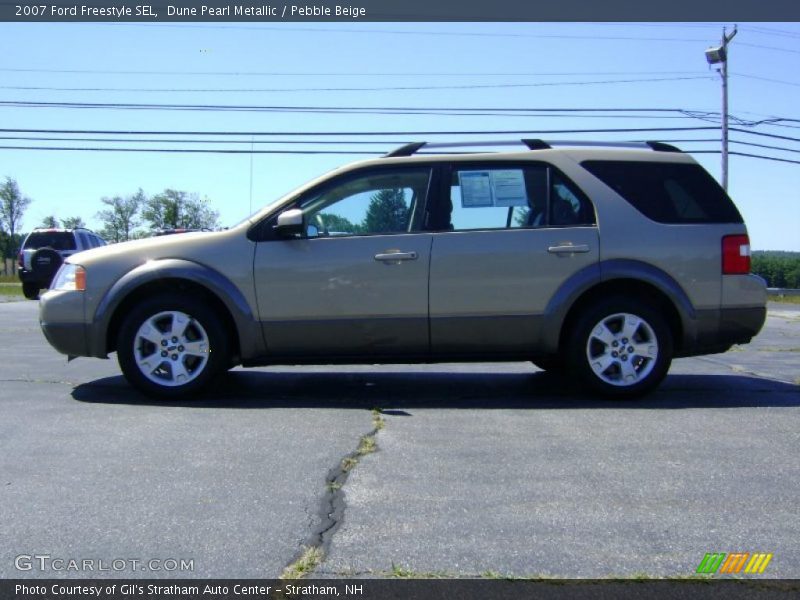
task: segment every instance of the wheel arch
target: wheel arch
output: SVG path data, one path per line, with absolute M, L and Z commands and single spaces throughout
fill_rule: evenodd
M 551 300 L 546 310 L 543 337 L 544 346 L 553 353 L 562 352 L 570 331 L 582 309 L 601 298 L 613 295 L 633 295 L 654 304 L 665 316 L 673 337 L 674 351 L 679 352 L 687 339 L 694 335 L 696 311 L 685 291 L 669 274 L 654 266 L 643 262 L 627 260 L 610 260 L 580 271 L 564 283 Z
M 176 291 L 200 296 L 211 305 L 224 321 L 225 329 L 231 334 L 231 349 L 237 363 L 240 357 L 259 353 L 262 340 L 254 315 L 243 295 L 233 283 L 220 273 L 203 265 L 180 259 L 166 259 L 149 262 L 134 269 L 121 278 L 108 290 L 96 309 L 93 321 L 96 325 L 89 341 L 92 355 L 104 357 L 116 349 L 116 342 L 121 324 L 128 309 L 142 298 L 157 293 Z

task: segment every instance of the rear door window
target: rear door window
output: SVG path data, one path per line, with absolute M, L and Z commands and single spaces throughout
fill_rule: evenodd
M 632 161 L 583 161 L 582 166 L 610 187 L 643 214 L 654 221 L 667 224 L 712 223 L 742 223 L 742 217 L 731 200 L 715 180 L 700 165 L 687 163 Z
M 75 237 L 71 233 L 65 232 L 51 232 L 43 231 L 41 232 L 32 232 L 28 237 L 24 246 L 25 249 L 36 249 L 45 247 L 49 247 L 59 251 L 67 251 L 76 249 Z
M 552 167 L 544 163 L 508 164 L 494 162 L 490 164 L 455 163 L 451 168 L 449 178 L 450 184 L 443 201 L 432 207 L 428 229 L 462 231 L 473 230 L 584 226 L 595 224 L 594 210 L 590 202 L 572 182 Z

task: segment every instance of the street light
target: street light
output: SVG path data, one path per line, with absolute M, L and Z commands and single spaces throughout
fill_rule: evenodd
M 707 62 L 711 65 L 719 64 L 721 66 L 716 70 L 720 73 L 722 82 L 722 120 L 721 125 L 722 147 L 722 186 L 727 192 L 728 186 L 728 91 L 727 48 L 728 43 L 733 39 L 737 32 L 737 28 L 735 25 L 733 31 L 728 35 L 724 27 L 721 45 L 706 49 L 705 54 Z

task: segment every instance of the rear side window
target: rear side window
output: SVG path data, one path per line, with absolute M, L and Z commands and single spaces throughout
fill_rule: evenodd
M 624 161 L 585 161 L 581 165 L 614 190 L 648 218 L 657 222 L 669 224 L 714 223 L 743 223 L 742 217 L 731 200 L 715 180 L 700 165 L 683 163 Z
M 67 251 L 76 249 L 76 244 L 73 234 L 68 232 L 49 232 L 43 231 L 41 232 L 32 232 L 28 237 L 24 245 L 24 249 L 37 249 L 45 247 L 49 247 L 59 251 Z
M 595 225 L 594 210 L 590 202 L 565 176 L 546 164 L 499 164 L 495 162 L 490 164 L 457 163 L 451 167 L 449 194 L 445 201 L 432 209 L 428 229 L 463 231 L 472 230 L 585 226 Z

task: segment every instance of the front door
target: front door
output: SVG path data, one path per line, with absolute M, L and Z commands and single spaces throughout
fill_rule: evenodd
M 428 307 L 428 286 L 431 234 L 420 232 L 432 170 L 426 167 L 368 169 L 344 175 L 305 194 L 288 208 L 300 208 L 303 213 L 303 233 L 289 238 L 274 237 L 257 243 L 254 266 L 259 315 L 269 354 L 275 357 L 317 359 L 328 356 L 338 359 L 372 357 L 376 359 L 401 355 L 426 356 L 429 350 Z

